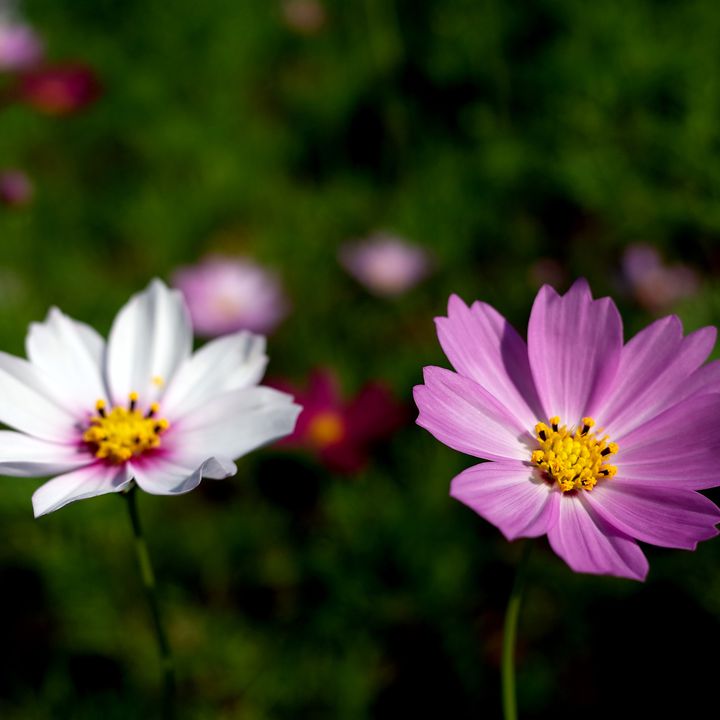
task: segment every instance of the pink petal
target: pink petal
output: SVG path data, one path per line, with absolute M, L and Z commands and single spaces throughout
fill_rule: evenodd
M 526 344 L 513 327 L 493 307 L 481 302 L 475 302 L 469 309 L 459 297 L 452 295 L 448 305 L 448 317 L 436 319 L 439 340 L 446 355 L 458 373 L 474 380 L 504 405 L 519 419 L 526 428 L 531 429 L 544 414 L 539 401 L 530 369 Z
M 585 416 L 591 414 L 611 386 L 618 366 L 622 344 L 622 322 L 616 307 L 610 298 L 593 300 L 586 281 L 579 279 L 563 297 L 547 285 L 541 289 L 533 305 L 528 328 L 528 345 L 530 364 L 537 389 L 547 417 L 558 415 L 563 423 L 575 425 Z
M 74 501 L 114 492 L 119 492 L 128 487 L 131 482 L 125 465 L 118 466 L 95 463 L 52 479 L 36 490 L 32 497 L 33 509 L 36 517 L 52 512 Z
M 631 537 L 664 547 L 695 549 L 697 542 L 716 536 L 718 532 L 715 526 L 720 520 L 720 510 L 707 498 L 694 491 L 664 487 L 634 485 L 617 480 L 609 480 L 585 495 L 587 504 L 592 507 L 608 522 Z
M 696 395 L 681 402 L 623 437 L 617 438 L 619 452 L 613 458 L 613 464 L 618 467 L 618 477 L 629 482 L 655 482 L 684 489 L 703 489 L 720 485 L 720 466 L 717 461 L 720 456 L 720 394 L 714 393 L 706 395 Z
M 469 468 L 456 477 L 452 482 L 450 494 L 500 529 L 509 541 L 520 537 L 535 537 L 545 534 L 556 522 L 560 497 L 560 492 L 554 489 L 525 464 L 505 461 L 484 463 Z
M 428 366 L 424 371 L 425 384 L 414 387 L 414 397 L 420 412 L 416 423 L 426 429 L 440 441 L 454 449 L 477 457 L 494 460 L 510 459 L 527 460 L 531 452 L 529 448 L 530 437 L 517 418 L 509 413 L 495 398 L 475 382 L 446 369 Z
M 703 328 L 683 339 L 681 322 L 676 316 L 670 316 L 655 322 L 637 334 L 622 349 L 618 371 L 613 386 L 597 412 L 597 420 L 613 439 L 620 437 L 677 402 L 689 376 L 697 370 L 706 359 L 714 344 L 716 333 L 715 328 Z
M 583 496 L 588 493 L 581 492 L 576 494 L 565 494 L 560 500 L 558 521 L 548 532 L 548 539 L 553 550 L 576 572 L 617 576 L 640 580 L 644 580 L 648 571 L 648 562 L 636 542 L 601 518 L 595 510 L 587 505 Z

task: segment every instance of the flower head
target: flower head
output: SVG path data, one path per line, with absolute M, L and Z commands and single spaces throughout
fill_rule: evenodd
M 181 295 L 155 279 L 145 291 L 132 297 L 115 318 L 107 343 L 91 328 L 52 308 L 44 322 L 31 325 L 26 342 L 28 361 L 0 352 L 0 421 L 15 430 L 0 431 L 0 474 L 24 477 L 58 475 L 34 492 L 33 505 L 36 516 L 51 512 L 72 501 L 127 489 L 134 483 L 151 494 L 174 494 L 192 491 L 203 478 L 222 479 L 236 473 L 233 460 L 264 444 L 291 433 L 300 410 L 289 395 L 258 385 L 267 363 L 264 339 L 245 331 L 217 339 L 193 354 L 190 322 Z
M 665 265 L 657 249 L 649 245 L 636 244 L 628 247 L 624 254 L 622 264 L 623 272 L 638 302 L 647 309 L 653 312 L 659 312 L 669 309 L 679 300 L 691 296 L 697 291 L 699 283 L 697 275 L 692 268 L 680 263 Z
M 0 202 L 8 206 L 16 207 L 26 205 L 32 200 L 33 192 L 33 187 L 32 183 L 26 174 L 20 170 L 8 170 L 0 170 Z
M 373 444 L 390 435 L 404 423 L 406 416 L 405 407 L 399 403 L 385 386 L 375 382 L 366 384 L 354 398 L 346 401 L 341 395 L 335 375 L 328 370 L 318 370 L 312 373 L 306 390 L 297 390 L 287 383 L 273 382 L 275 386 L 293 393 L 303 408 L 294 433 L 280 443 L 285 446 L 306 448 L 315 453 L 329 469 L 343 473 L 354 473 L 366 465 L 370 449 Z
M 184 293 L 195 331 L 207 338 L 243 329 L 264 333 L 270 333 L 287 314 L 288 304 L 279 280 L 274 274 L 250 260 L 212 255 L 197 265 L 181 268 L 175 272 L 172 283 Z
M 101 93 L 100 84 L 94 72 L 88 67 L 82 64 L 69 63 L 37 67 L 23 74 L 18 84 L 17 93 L 18 99 L 37 110 L 48 115 L 67 115 L 81 110 L 95 101 Z
M 562 297 L 547 285 L 538 292 L 530 317 L 527 344 L 499 313 L 481 301 L 468 307 L 456 296 L 450 297 L 448 317 L 437 319 L 439 341 L 456 372 L 434 367 L 425 368 L 425 384 L 415 388 L 419 424 L 453 449 L 491 461 L 471 467 L 452 480 L 451 494 L 498 527 L 509 540 L 547 534 L 551 547 L 576 571 L 644 579 L 649 565 L 636 540 L 666 547 L 694 549 L 698 541 L 716 536 L 720 512 L 710 500 L 695 491 L 719 485 L 720 362 L 703 365 L 715 343 L 716 331 L 709 326 L 684 337 L 681 322 L 674 315 L 655 322 L 624 344 L 621 318 L 611 298 L 593 299 L 586 281 L 580 280 Z
M 5 20 L 0 16 L 0 71 L 16 71 L 25 69 L 38 63 L 42 58 L 44 50 L 42 42 L 35 31 L 29 25 Z
M 342 265 L 355 279 L 378 296 L 393 296 L 402 294 L 420 282 L 430 271 L 430 259 L 426 251 L 399 238 L 388 234 L 380 233 L 361 242 L 346 244 L 340 249 L 339 258 Z

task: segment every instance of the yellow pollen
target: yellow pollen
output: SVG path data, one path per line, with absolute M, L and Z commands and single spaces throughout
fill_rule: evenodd
M 320 413 L 309 422 L 308 433 L 309 437 L 312 442 L 321 447 L 329 445 L 339 441 L 344 436 L 344 425 L 342 419 L 338 413 L 331 411 L 325 411 Z
M 167 419 L 154 417 L 159 409 L 158 403 L 152 403 L 144 416 L 137 408 L 138 394 L 134 392 L 129 395 L 128 407 L 116 406 L 107 412 L 105 400 L 98 400 L 96 404 L 97 415 L 90 417 L 90 424 L 83 434 L 83 440 L 90 445 L 95 456 L 115 464 L 120 464 L 149 450 L 159 447 L 161 443 L 161 435 L 170 427 Z
M 618 444 L 609 441 L 607 436 L 599 438 L 590 429 L 596 425 L 594 419 L 589 417 L 582 418 L 581 422 L 572 432 L 564 425 L 560 425 L 560 418 L 556 416 L 549 419 L 549 426 L 541 422 L 536 425 L 535 430 L 539 448 L 532 453 L 532 462 L 545 473 L 550 480 L 557 483 L 563 492 L 578 490 L 590 491 L 597 483 L 599 479 L 613 477 L 617 472 L 617 467 L 604 463 L 618 451 Z
M 158 375 L 154 375 L 151 380 L 154 385 L 159 388 L 163 387 L 165 383 L 163 378 Z

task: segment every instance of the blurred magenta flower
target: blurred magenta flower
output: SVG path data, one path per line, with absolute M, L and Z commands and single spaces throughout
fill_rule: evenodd
M 453 480 L 451 494 L 498 527 L 509 540 L 547 534 L 551 547 L 575 571 L 644 579 L 649 565 L 636 540 L 671 548 L 695 549 L 697 542 L 716 536 L 720 510 L 707 498 L 695 491 L 720 485 L 717 462 L 720 445 L 720 361 L 702 366 L 715 344 L 716 328 L 705 327 L 683 338 L 682 322 L 674 315 L 656 321 L 623 345 L 622 320 L 611 298 L 593 300 L 587 282 L 580 280 L 562 297 L 547 285 L 538 292 L 530 317 L 527 343 L 495 309 L 479 301 L 468 307 L 456 295 L 449 298 L 448 317 L 436 319 L 439 341 L 456 372 L 437 367 L 425 368 L 425 384 L 415 388 L 419 424 L 452 449 L 491 461 L 468 468 Z
M 644 307 L 653 312 L 661 312 L 670 308 L 678 301 L 696 293 L 699 285 L 697 274 L 689 267 L 679 263 L 671 265 L 664 264 L 658 250 L 650 245 L 636 244 L 628 247 L 623 256 L 622 265 L 623 273 L 628 282 L 637 301 Z
M 96 75 L 88 66 L 76 63 L 48 65 L 35 68 L 23 73 L 19 80 L 16 92 L 18 100 L 45 114 L 54 115 L 67 115 L 81 110 L 96 100 L 100 94 L 100 85 Z
M 6 170 L 0 170 L 0 202 L 9 206 L 22 206 L 27 204 L 31 201 L 33 193 L 33 187 L 31 182 L 27 175 L 21 170 L 16 170 L 8 169 Z
M 340 263 L 355 279 L 376 295 L 385 296 L 401 295 L 426 277 L 430 270 L 431 264 L 429 256 L 425 250 L 398 237 L 383 233 L 379 233 L 359 242 L 349 243 L 341 247 L 339 254 Z
M 286 394 L 258 385 L 267 363 L 264 338 L 243 332 L 217 339 L 192 355 L 192 329 L 181 294 L 155 279 L 146 290 L 132 297 L 115 318 L 107 344 L 92 328 L 51 309 L 45 322 L 31 324 L 26 343 L 29 361 L 0 352 L 0 421 L 15 430 L 0 431 L 0 474 L 23 477 L 57 475 L 33 493 L 35 517 L 57 510 L 72 501 L 131 489 L 135 484 L 148 493 L 164 495 L 184 493 L 196 487 L 203 478 L 223 479 L 237 471 L 233 459 L 291 432 L 301 408 Z
M 247 259 L 219 256 L 211 256 L 198 264 L 178 269 L 173 276 L 173 284 L 183 292 L 187 303 L 195 330 L 200 334 L 209 337 L 244 329 L 266 334 L 271 332 L 287 314 L 289 306 L 278 277 L 263 267 Z
M 44 50 L 42 41 L 31 26 L 21 23 L 17 23 L 0 18 L 0 71 L 19 71 L 30 67 L 38 63 L 42 59 Z
M 371 448 L 377 442 L 391 435 L 408 420 L 406 409 L 385 386 L 375 382 L 366 384 L 355 397 L 349 400 L 342 399 L 335 374 L 327 370 L 317 370 L 312 373 L 306 390 L 301 390 L 283 381 L 271 381 L 272 385 L 295 395 L 297 402 L 303 407 L 294 433 L 282 441 L 279 445 L 305 448 L 316 454 L 329 469 L 343 473 L 353 473 L 363 468 L 367 463 Z
M 302 34 L 311 35 L 320 31 L 325 25 L 327 19 L 325 9 L 322 3 L 317 0 L 282 0 L 281 6 L 283 19 L 288 27 L 297 32 Z

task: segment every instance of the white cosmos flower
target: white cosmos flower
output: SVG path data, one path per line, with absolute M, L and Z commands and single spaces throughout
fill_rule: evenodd
M 192 329 L 182 295 L 155 279 L 146 290 L 132 297 L 115 318 L 107 343 L 96 331 L 52 308 L 44 323 L 32 323 L 26 340 L 27 360 L 0 352 L 0 422 L 15 430 L 0 431 L 0 474 L 23 477 L 57 475 L 35 491 L 32 500 L 36 517 L 56 510 L 73 501 L 127 489 L 134 482 L 145 492 L 170 495 L 192 491 L 204 478 L 223 479 L 237 472 L 233 460 L 262 445 L 291 433 L 301 409 L 289 395 L 258 385 L 267 364 L 264 338 L 245 331 L 218 338 L 192 354 Z

